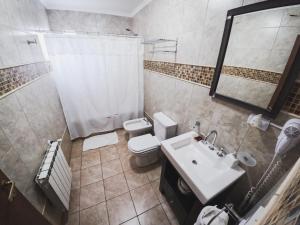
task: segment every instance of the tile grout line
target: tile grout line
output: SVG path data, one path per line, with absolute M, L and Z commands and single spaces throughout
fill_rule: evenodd
M 136 215 L 136 216 L 129 219 L 121 223 L 122 224 L 123 224 L 132 219 L 136 217 L 137 217 L 137 211 L 136 211 L 134 203 L 132 197 L 130 193 L 129 187 L 126 176 L 125 175 L 124 169 L 121 161 L 120 156 L 118 149 L 118 148 L 116 145 L 117 151 L 117 152 L 121 166 L 122 170 L 122 173 L 124 177 L 128 190 L 130 198 L 132 202 Z M 127 193 L 122 193 L 124 194 L 118 195 L 120 196 L 125 194 Z M 115 197 L 110 199 L 110 200 L 116 198 L 117 196 Z M 106 199 L 106 194 L 105 197 Z
M 148 174 L 145 174 L 147 179 L 149 183 L 147 183 L 138 187 L 134 188 L 131 190 L 130 190 L 127 179 L 125 175 L 125 171 L 123 170 L 124 171 L 124 175 L 129 191 L 130 196 L 135 210 L 137 219 L 139 224 L 141 224 L 140 221 L 139 216 L 143 214 L 160 205 L 161 205 L 161 206 L 163 210 L 164 211 L 164 210 L 160 201 L 157 195 L 156 194 L 154 189 L 152 185 L 151 186 L 151 181 L 147 175 Z M 141 188 L 145 186 L 148 185 L 150 185 L 151 188 L 154 193 L 155 197 L 158 202 L 159 203 L 154 206 L 146 210 L 139 214 L 138 213 L 136 209 L 135 203 L 134 203 L 131 192 L 139 188 Z M 168 219 L 169 223 L 170 223 L 170 222 L 167 216 L 165 212 L 164 212 L 166 216 L 167 220 Z M 132 218 L 128 220 L 128 221 L 132 219 Z M 125 220 L 124 224 L 126 222 Z
M 108 223 L 110 225 L 110 217 L 108 208 L 107 199 L 106 195 L 104 182 L 103 171 L 103 164 L 104 164 L 101 159 L 101 154 L 99 150 L 100 161 L 101 163 L 101 173 L 103 184 L 104 195 L 105 201 L 104 200 L 105 204 L 106 210 L 107 215 Z
M 81 198 L 81 187 L 80 185 L 79 194 L 79 225 L 81 225 L 81 204 L 80 206 Z M 83 154 L 82 156 L 83 150 L 83 144 L 82 142 L 81 151 L 81 155 L 80 153 L 81 158 L 80 167 L 80 171 L 82 168 L 81 169 L 82 166 L 82 162 Z M 81 178 L 81 172 L 80 174 L 80 180 Z
M 140 223 L 140 221 L 139 221 L 137 212 L 136 207 L 133 200 L 130 190 L 127 179 L 125 175 L 125 173 L 122 163 L 121 164 L 121 165 L 124 176 L 127 186 L 127 187 L 129 191 L 129 195 L 133 205 L 136 215 L 139 225 Z M 126 220 L 124 223 L 127 222 Z M 131 217 L 130 221 L 132 219 Z

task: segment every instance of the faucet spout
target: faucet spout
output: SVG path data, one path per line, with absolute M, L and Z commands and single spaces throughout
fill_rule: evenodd
M 214 145 L 217 138 L 218 133 L 217 132 L 216 130 L 213 130 L 209 132 L 206 136 L 204 140 L 207 141 L 211 135 L 214 135 L 214 137 L 211 143 L 213 145 Z

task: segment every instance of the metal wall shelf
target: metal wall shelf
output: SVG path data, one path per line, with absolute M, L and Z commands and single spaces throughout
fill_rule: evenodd
M 176 50 L 174 51 L 168 51 L 158 50 L 156 51 L 149 51 L 149 53 L 160 53 L 158 52 L 163 53 L 174 53 L 178 52 Z
M 147 40 L 143 42 L 143 44 L 148 45 L 152 45 L 152 51 L 147 52 L 150 53 L 174 53 L 176 54 L 177 52 L 178 40 L 168 39 L 154 39 L 150 40 Z M 158 47 L 156 44 L 166 43 L 170 43 L 171 42 L 175 44 L 169 44 L 165 46 L 158 45 Z
M 177 44 L 177 40 L 167 39 L 154 39 L 150 40 L 147 40 L 142 43 L 143 44 L 154 44 L 166 42 L 176 42 Z

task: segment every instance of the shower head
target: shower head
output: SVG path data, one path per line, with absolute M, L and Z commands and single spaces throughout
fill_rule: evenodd
M 277 143 L 275 149 L 275 154 L 281 156 L 288 152 L 290 150 L 298 144 L 300 143 L 300 119 L 292 119 L 288 121 L 287 121 L 283 127 L 281 132 L 279 136 L 278 137 Z

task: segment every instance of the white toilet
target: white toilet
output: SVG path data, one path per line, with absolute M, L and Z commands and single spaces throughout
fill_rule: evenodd
M 159 158 L 160 142 L 164 140 L 176 136 L 177 125 L 178 124 L 161 112 L 159 112 L 154 114 L 154 132 L 155 136 L 150 134 L 146 134 L 141 136 L 131 138 L 128 143 L 128 149 L 135 155 L 135 159 L 137 166 L 142 167 L 149 165 L 156 162 Z
M 124 122 L 123 125 L 124 130 L 129 134 L 129 138 L 130 138 L 144 134 L 145 134 L 151 131 L 152 127 L 152 124 L 146 119 L 148 118 L 139 118 L 137 119 L 129 120 Z

